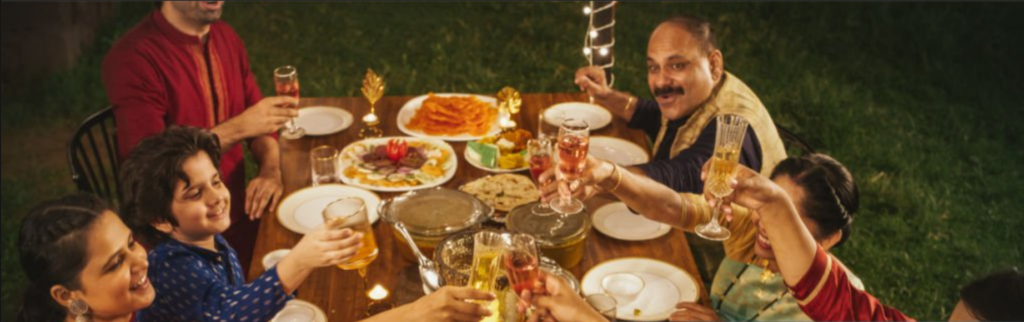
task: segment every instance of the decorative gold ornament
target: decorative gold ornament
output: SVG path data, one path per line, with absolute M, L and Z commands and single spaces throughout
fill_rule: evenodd
M 499 124 L 503 132 L 514 130 L 517 126 L 515 121 L 512 120 L 512 116 L 519 113 L 521 109 L 522 101 L 520 93 L 514 88 L 506 86 L 499 91 L 497 95 L 499 114 Z
M 383 95 L 385 88 L 385 84 L 382 78 L 375 73 L 372 69 L 368 69 L 367 73 L 363 81 L 361 90 L 364 96 L 369 102 L 371 106 L 369 113 L 365 115 L 362 119 L 365 125 L 361 130 L 359 134 L 360 138 L 366 138 L 383 137 L 383 132 L 376 126 L 380 123 L 378 118 L 375 114 L 375 104 Z

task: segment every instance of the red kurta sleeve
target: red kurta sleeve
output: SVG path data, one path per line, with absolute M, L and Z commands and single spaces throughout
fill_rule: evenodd
M 244 43 L 234 30 L 233 28 L 225 24 L 224 26 L 226 35 L 230 35 L 232 39 L 232 45 L 236 50 L 232 51 L 239 54 L 237 61 L 241 64 L 240 68 L 244 91 L 245 105 L 246 109 L 255 105 L 264 98 L 256 80 L 255 75 L 252 71 Z M 277 132 L 268 135 L 276 140 L 278 136 Z M 258 137 L 246 139 L 250 145 Z
M 251 107 L 263 99 L 263 96 L 253 73 L 251 69 L 247 54 L 247 51 L 243 42 L 232 29 L 231 35 L 232 34 L 236 40 L 237 47 L 240 54 L 239 60 L 242 65 L 241 68 L 243 74 L 242 76 L 244 84 L 245 98 L 246 107 Z
M 132 51 L 112 51 L 104 60 L 102 67 L 102 77 L 109 100 L 113 108 L 118 131 L 119 157 L 124 159 L 138 142 L 147 137 L 160 132 L 165 128 L 167 108 L 170 104 L 164 86 L 155 67 L 150 64 L 143 56 Z
M 848 278 L 845 271 L 837 260 L 833 259 L 819 246 L 812 265 L 809 270 L 795 286 L 790 286 L 791 293 L 805 313 L 815 321 L 916 321 L 897 310 L 883 305 L 875 298 L 867 292 L 855 288 Z

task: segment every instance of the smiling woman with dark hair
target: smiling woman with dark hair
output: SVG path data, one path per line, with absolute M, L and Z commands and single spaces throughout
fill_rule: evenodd
M 148 263 L 144 249 L 135 243 L 131 232 L 102 200 L 92 195 L 73 195 L 39 205 L 26 216 L 20 229 L 18 247 L 21 263 L 30 283 L 23 298 L 23 306 L 18 318 L 21 322 L 54 321 L 129 321 L 134 312 L 149 306 L 153 302 L 155 294 L 147 279 Z
M 807 321 L 812 319 L 800 309 L 798 301 L 787 288 L 779 272 L 778 248 L 769 239 L 765 224 L 761 222 L 746 209 L 737 208 L 730 221 L 722 224 L 734 233 L 732 237 L 724 241 L 725 257 L 719 265 L 709 289 L 711 308 L 694 303 L 680 303 L 672 321 L 711 320 Z M 827 155 L 813 154 L 808 156 L 784 159 L 771 172 L 771 180 L 781 186 L 799 207 L 801 223 L 812 233 L 813 239 L 827 251 L 842 244 L 849 238 L 851 225 L 859 205 L 859 193 L 853 177 L 842 164 Z M 633 174 L 614 164 L 590 157 L 587 161 L 586 169 L 582 179 L 585 184 L 579 192 L 588 196 L 600 190 L 611 193 L 628 206 L 649 219 L 661 222 L 683 230 L 692 232 L 697 225 L 711 220 L 712 208 L 702 195 L 677 192 L 648 178 Z M 540 178 L 545 183 L 541 189 L 545 199 L 552 198 L 557 194 L 557 184 L 550 184 L 550 171 Z M 851 285 L 862 289 L 860 281 L 849 271 Z
M 734 203 L 750 209 L 755 219 L 763 224 L 771 242 L 776 248 L 778 267 L 787 288 L 807 315 L 817 321 L 914 321 L 899 310 L 884 305 L 869 293 L 852 285 L 850 275 L 836 259 L 827 253 L 807 225 L 799 209 L 807 207 L 807 202 L 798 202 L 785 186 L 761 176 L 748 168 L 740 167 L 734 187 L 734 193 L 725 199 L 725 205 Z M 973 282 L 961 289 L 961 300 L 953 310 L 950 321 L 1024 321 L 1024 276 L 1016 268 L 987 276 Z

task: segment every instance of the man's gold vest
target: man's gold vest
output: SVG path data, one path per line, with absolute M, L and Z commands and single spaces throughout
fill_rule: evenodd
M 726 72 L 721 87 L 714 92 L 711 98 L 694 112 L 685 124 L 679 128 L 671 148 L 670 158 L 674 158 L 682 151 L 690 147 L 697 139 L 701 132 L 715 116 L 725 114 L 733 114 L 738 115 L 746 119 L 755 132 L 761 148 L 762 156 L 760 173 L 765 176 L 769 176 L 776 165 L 787 157 L 787 153 L 769 113 L 754 92 L 738 78 L 730 73 Z M 656 155 L 665 135 L 669 120 L 663 117 L 660 130 L 654 145 L 652 155 Z

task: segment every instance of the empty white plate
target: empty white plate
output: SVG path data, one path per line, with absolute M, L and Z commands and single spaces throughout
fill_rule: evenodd
M 604 206 L 598 209 L 593 216 L 593 223 L 595 228 L 603 234 L 612 238 L 629 241 L 639 241 L 655 239 L 665 235 L 671 231 L 671 226 L 651 220 L 639 215 L 632 213 L 624 203 L 620 202 L 616 202 Z
M 604 108 L 600 106 L 592 104 L 580 102 L 567 102 L 554 105 L 544 111 L 544 119 L 550 124 L 556 126 L 560 126 L 563 121 L 568 118 L 585 120 L 590 127 L 590 131 L 595 131 L 605 127 L 611 123 L 612 119 L 612 114 Z
M 629 273 L 634 274 L 644 279 L 645 287 L 633 302 L 626 303 L 618 303 L 617 316 L 618 320 L 641 321 L 660 321 L 667 320 L 679 302 L 695 302 L 699 297 L 697 285 L 692 276 L 683 270 L 673 265 L 661 261 L 645 258 L 621 258 L 602 263 L 592 268 L 584 276 L 582 283 L 582 290 L 584 295 L 602 293 L 601 283 L 605 276 L 617 273 Z M 636 314 L 638 308 L 640 314 Z
M 602 136 L 596 136 L 590 138 L 588 154 L 596 158 L 612 162 L 621 166 L 632 166 L 649 162 L 648 152 L 637 144 L 624 140 L 612 137 Z
M 308 234 L 324 223 L 322 212 L 327 205 L 338 199 L 346 197 L 358 197 L 363 199 L 366 205 L 369 219 L 372 224 L 378 220 L 377 208 L 381 201 L 380 197 L 372 192 L 359 188 L 336 184 L 330 184 L 307 188 L 299 190 L 284 198 L 279 207 L 277 215 L 280 223 L 288 229 L 299 234 Z
M 273 318 L 270 322 L 278 322 L 307 321 L 309 317 L 306 315 L 309 309 L 313 312 L 313 322 L 327 322 L 328 320 L 324 311 L 312 303 L 297 299 L 294 299 L 289 301 L 278 315 Z
M 347 129 L 353 122 L 353 115 L 349 112 L 343 109 L 335 107 L 317 106 L 299 109 L 299 115 L 296 119 L 297 125 L 305 130 L 307 135 L 318 136 L 333 134 Z
M 282 260 L 286 256 L 290 253 L 290 249 L 281 249 L 279 250 L 273 251 L 265 255 L 262 260 L 262 264 L 265 270 L 269 270 Z

